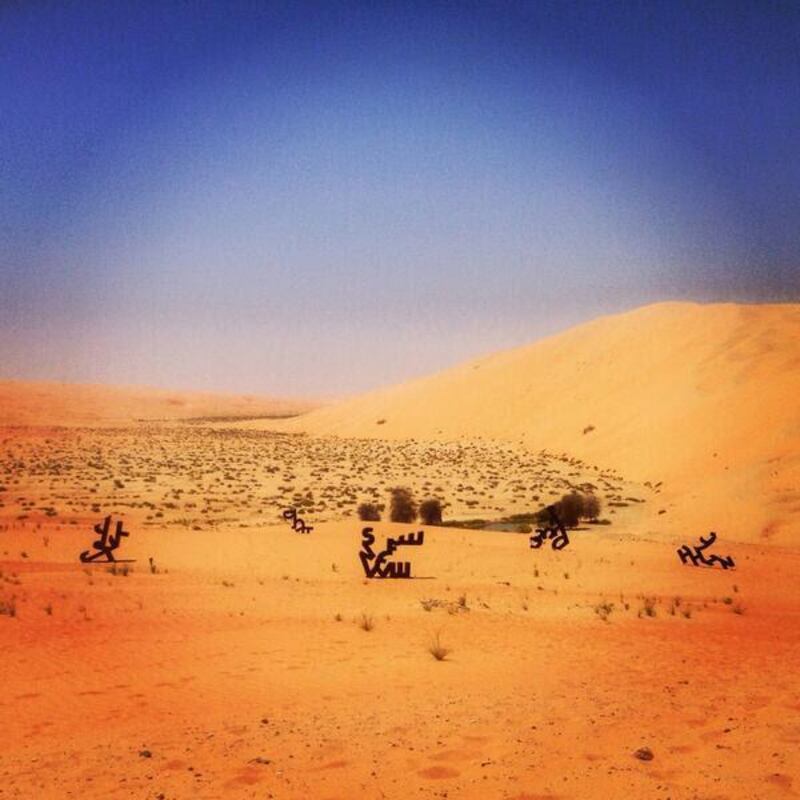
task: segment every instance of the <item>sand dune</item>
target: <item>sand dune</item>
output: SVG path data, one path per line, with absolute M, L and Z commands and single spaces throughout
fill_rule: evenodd
M 665 498 L 681 507 L 696 506 L 743 540 L 762 538 L 788 542 L 800 521 L 800 304 L 758 305 L 663 303 L 590 322 L 534 344 L 485 357 L 437 374 L 320 409 L 279 426 L 283 430 L 356 437 L 435 439 L 487 437 L 513 440 L 531 449 L 565 452 L 593 463 L 616 468 L 633 480 L 663 483 Z M 246 428 L 275 428 L 271 422 L 252 422 Z
M 164 390 L 146 387 L 119 387 L 48 382 L 0 381 L 0 426 L 44 425 L 61 426 L 87 425 L 92 426 L 125 424 L 142 420 L 175 420 L 212 417 L 219 418 L 241 418 L 291 415 L 307 411 L 318 405 L 310 401 L 253 396 Z

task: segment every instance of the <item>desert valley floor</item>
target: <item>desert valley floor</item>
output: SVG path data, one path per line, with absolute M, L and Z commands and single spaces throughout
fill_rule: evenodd
M 718 800 L 795 797 L 800 793 L 800 552 L 764 538 L 719 540 L 718 550 L 737 559 L 734 571 L 682 566 L 674 550 L 712 529 L 697 510 L 684 514 L 658 480 L 640 484 L 614 470 L 564 454 L 485 439 L 444 441 L 338 438 L 245 429 L 196 420 L 95 427 L 6 427 L 0 452 L 0 710 L 5 738 L 0 755 L 0 798 L 433 798 L 562 800 L 598 797 Z M 528 536 L 506 523 L 501 531 L 425 526 L 426 543 L 414 552 L 412 581 L 366 581 L 357 556 L 362 526 L 354 511 L 362 500 L 385 501 L 388 488 L 399 484 L 446 501 L 445 519 L 500 519 L 535 509 L 573 488 L 591 488 L 603 499 L 606 525 L 583 525 L 562 551 L 529 549 Z M 128 565 L 80 564 L 77 557 L 96 538 L 91 528 L 110 513 L 130 532 L 117 556 L 136 560 Z M 314 528 L 310 535 L 295 534 L 280 515 L 294 505 Z M 380 538 L 425 527 L 382 522 L 373 524 Z M 450 653 L 440 662 L 429 651 L 435 636 Z M 634 756 L 649 747 L 651 761 Z

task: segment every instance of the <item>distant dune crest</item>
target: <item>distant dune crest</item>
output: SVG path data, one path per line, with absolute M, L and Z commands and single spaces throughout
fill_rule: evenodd
M 73 426 L 78 425 L 94 426 L 128 424 L 139 421 L 177 420 L 222 421 L 263 418 L 280 418 L 307 412 L 318 404 L 309 401 L 242 395 L 219 394 L 207 392 L 184 392 L 141 387 L 119 387 L 51 382 L 0 381 L 0 425 L 12 426 L 31 425 Z

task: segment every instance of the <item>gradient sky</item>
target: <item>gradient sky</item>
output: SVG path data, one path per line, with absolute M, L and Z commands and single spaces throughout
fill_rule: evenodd
M 800 299 L 800 5 L 794 2 L 693 2 L 317 3 L 22 0 L 0 4 L 0 377 L 136 384 L 259 393 L 328 395 L 355 392 L 437 370 L 459 360 L 528 341 L 598 315 L 664 299 L 759 301 Z

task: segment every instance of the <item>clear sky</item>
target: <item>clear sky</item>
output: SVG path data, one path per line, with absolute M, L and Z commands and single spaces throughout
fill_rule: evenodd
M 136 384 L 259 393 L 329 395 L 351 393 L 437 370 L 462 359 L 527 342 L 598 315 L 665 299 L 755 301 L 800 299 L 800 5 L 794 2 L 362 2 L 184 2 L 161 0 L 10 1 L 0 4 L 0 377 Z

